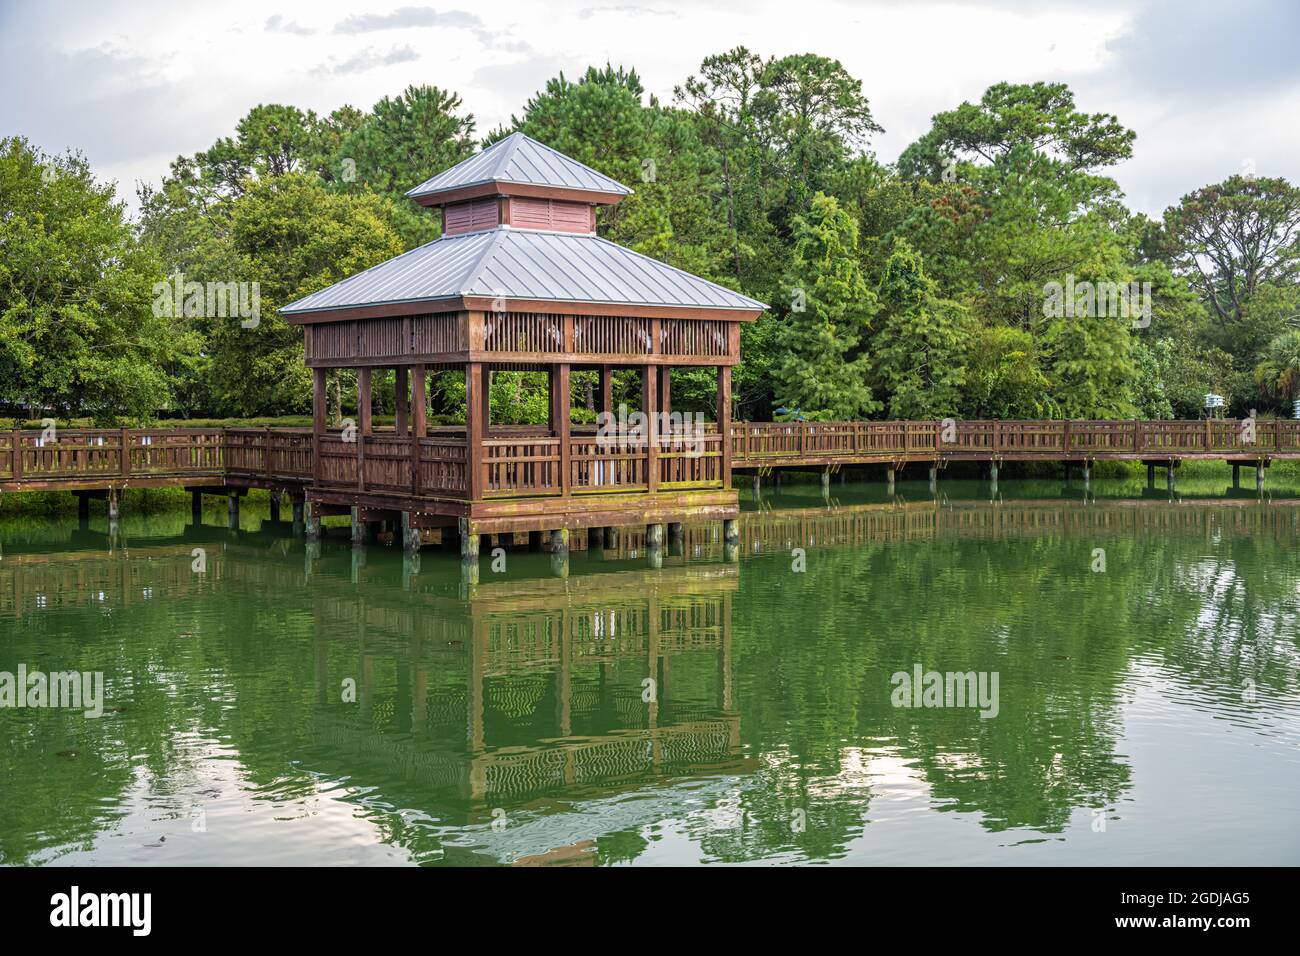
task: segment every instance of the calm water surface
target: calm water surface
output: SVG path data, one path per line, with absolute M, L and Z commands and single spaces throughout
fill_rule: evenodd
M 391 547 L 352 548 L 341 534 L 312 550 L 246 507 L 241 531 L 229 532 L 215 510 L 195 529 L 187 513 L 125 518 L 114 541 L 99 514 L 82 530 L 73 517 L 0 522 L 0 671 L 102 671 L 107 691 L 102 718 L 56 709 L 0 709 L 0 862 L 8 864 L 649 864 L 706 863 L 1300 864 L 1300 506 L 1283 498 L 1197 501 L 1095 482 L 1092 491 L 1004 482 L 995 502 L 981 485 L 948 483 L 935 501 L 924 484 L 900 484 L 898 500 L 874 486 L 801 486 L 747 507 L 738 561 L 700 527 L 652 569 L 634 537 L 607 551 L 573 551 L 565 578 L 550 555 L 512 549 L 500 574 L 485 551 L 476 583 L 454 556 L 427 547 L 416 566 Z M 998 675 L 997 716 L 968 707 L 895 708 L 893 674 L 923 670 Z

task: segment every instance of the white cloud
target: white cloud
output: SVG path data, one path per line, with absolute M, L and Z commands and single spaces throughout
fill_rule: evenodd
M 1156 0 L 1135 4 L 1109 0 L 951 0 L 933 3 L 758 0 L 599 2 L 588 0 L 481 2 L 470 8 L 401 5 L 362 14 L 350 0 L 279 0 L 272 9 L 250 0 L 219 5 L 148 0 L 142 4 L 92 6 L 56 1 L 28 7 L 0 6 L 0 85 L 13 92 L 0 100 L 0 130 L 22 133 L 47 149 L 82 148 L 95 169 L 118 178 L 129 195 L 136 179 L 158 181 L 170 157 L 207 147 L 257 103 L 283 102 L 325 113 L 347 102 L 363 108 L 416 82 L 458 91 L 482 133 L 507 120 L 561 68 L 570 78 L 605 62 L 636 68 L 649 91 L 666 101 L 704 57 L 743 44 L 764 55 L 811 51 L 839 59 L 862 83 L 884 132 L 871 145 L 881 160 L 891 161 L 928 127 L 932 114 L 978 97 L 996 81 L 1068 81 L 1084 110 L 1112 113 L 1138 133 L 1134 158 L 1113 171 L 1135 208 L 1156 214 L 1186 192 L 1240 170 L 1243 160 L 1253 159 L 1259 172 L 1300 180 L 1300 62 L 1286 50 L 1300 30 L 1300 15 L 1284 0 L 1240 0 L 1229 9 Z

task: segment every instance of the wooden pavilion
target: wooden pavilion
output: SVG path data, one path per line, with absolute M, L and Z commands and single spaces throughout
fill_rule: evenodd
M 408 192 L 411 199 L 442 213 L 442 237 L 282 308 L 286 321 L 305 326 L 305 360 L 314 375 L 313 476 L 305 494 L 313 515 L 352 512 L 355 528 L 401 516 L 408 546 L 418 546 L 420 528 L 458 526 L 464 555 L 476 555 L 482 534 L 549 531 L 556 547 L 566 546 L 568 531 L 645 524 L 651 544 L 663 539 L 663 526 L 694 520 L 722 520 L 730 536 L 739 505 L 731 480 L 731 367 L 739 362 L 740 322 L 756 319 L 764 304 L 596 236 L 596 206 L 620 203 L 631 189 L 520 133 L 514 133 Z M 548 372 L 550 419 L 545 427 L 493 423 L 489 376 L 498 369 Z M 715 367 L 717 384 L 715 419 L 699 431 L 671 416 L 673 367 Z M 468 413 L 463 428 L 429 428 L 426 416 L 427 377 L 446 370 L 464 374 Z M 361 399 L 354 430 L 326 426 L 326 373 L 331 368 L 356 368 Z M 641 383 L 641 428 L 611 428 L 613 373 L 619 369 L 637 369 Z M 572 423 L 570 378 L 579 369 L 599 372 L 597 412 L 607 412 L 600 429 Z M 391 431 L 373 426 L 370 396 L 374 371 L 396 369 L 396 427 Z

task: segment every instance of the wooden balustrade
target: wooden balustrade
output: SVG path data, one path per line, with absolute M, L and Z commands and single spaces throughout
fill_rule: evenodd
M 1071 420 L 1011 421 L 938 421 L 733 423 L 730 435 L 733 460 L 740 468 L 768 462 L 846 458 L 1015 458 L 1024 459 L 1083 458 L 1153 458 L 1195 456 L 1252 457 L 1300 454 L 1300 420 L 1272 419 L 1249 423 L 1230 420 L 1164 421 L 1093 421 Z
M 313 436 L 309 429 L 236 428 L 222 429 L 61 429 L 53 433 L 13 430 L 0 433 L 0 481 L 9 489 L 83 488 L 128 485 L 132 479 L 153 484 L 228 476 L 263 485 L 317 482 L 321 487 L 405 495 L 468 498 L 472 468 L 480 468 L 484 498 L 562 495 L 562 440 L 533 426 L 495 426 L 472 455 L 463 428 L 438 427 L 414 449 L 409 438 L 381 429 L 358 444 L 351 434 L 329 431 L 319 437 L 319 462 L 313 459 Z M 734 464 L 739 467 L 866 461 L 1001 459 L 1035 460 L 1300 457 L 1300 420 L 1271 419 L 1255 421 L 926 421 L 733 423 L 728 438 Z M 645 439 L 612 440 L 596 435 L 591 426 L 574 425 L 568 441 L 568 485 L 570 495 L 645 491 L 651 487 L 678 490 L 723 487 L 723 437 L 708 427 L 702 432 L 675 426 L 661 434 L 652 461 Z

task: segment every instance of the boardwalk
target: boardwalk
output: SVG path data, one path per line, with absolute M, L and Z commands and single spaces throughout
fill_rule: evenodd
M 234 488 L 264 487 L 300 492 L 310 486 L 462 498 L 467 495 L 465 430 L 446 427 L 421 440 L 418 462 L 408 454 L 409 439 L 380 431 L 359 442 L 333 430 L 316 464 L 310 430 L 282 428 L 172 429 L 68 429 L 45 441 L 37 431 L 0 432 L 0 492 L 51 490 L 75 491 L 189 485 L 202 481 Z M 1153 461 L 1165 465 L 1195 458 L 1264 465 L 1275 459 L 1300 459 L 1300 420 L 1260 420 L 1250 437 L 1239 421 L 964 421 L 953 424 L 948 442 L 940 422 L 733 423 L 730 444 L 733 471 L 782 467 L 816 469 L 849 464 L 900 466 L 910 463 L 1029 461 L 1091 462 L 1105 460 Z M 556 439 L 527 427 L 493 429 L 488 442 L 498 453 L 480 462 L 485 497 L 530 497 L 559 491 L 557 463 Z M 570 465 L 573 493 L 634 490 L 642 484 L 605 482 L 596 474 L 626 461 L 646 461 L 646 444 L 622 443 L 605 448 L 575 425 Z M 720 484 L 706 462 L 722 454 L 714 431 L 698 453 L 658 454 L 666 480 L 659 486 Z

